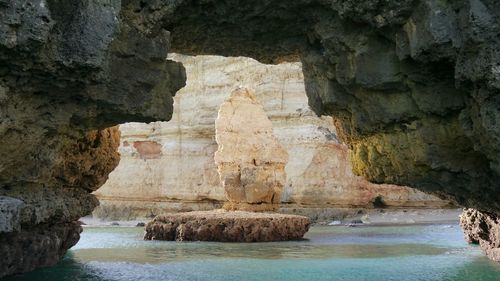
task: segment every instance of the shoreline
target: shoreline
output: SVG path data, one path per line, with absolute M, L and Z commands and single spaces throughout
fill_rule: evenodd
M 312 218 L 313 222 L 311 226 L 378 226 L 416 225 L 445 224 L 459 224 L 459 216 L 462 212 L 462 209 L 456 208 L 451 209 L 366 209 L 359 211 L 355 214 L 336 217 L 316 219 Z M 147 224 L 153 218 L 138 218 L 131 220 L 118 220 L 102 219 L 88 216 L 79 219 L 83 228 L 90 227 L 145 227 L 141 224 Z M 301 215 L 299 212 L 293 214 Z M 302 214 L 310 217 L 312 215 Z M 282 213 L 289 213 L 287 212 L 279 212 Z

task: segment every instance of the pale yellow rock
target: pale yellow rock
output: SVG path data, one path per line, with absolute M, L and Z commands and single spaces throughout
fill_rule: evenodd
M 288 160 L 288 154 L 273 134 L 272 124 L 262 106 L 251 89 L 243 88 L 237 88 L 222 104 L 218 112 L 218 116 L 215 122 L 216 138 L 218 146 L 214 159 L 220 176 L 220 180 L 225 191 L 226 198 L 229 202 L 223 207 L 232 210 L 274 210 L 279 207 L 280 197 L 286 180 L 285 167 Z
M 101 216 L 109 216 L 116 219 L 159 214 L 167 211 L 172 212 L 220 208 L 226 199 L 214 160 L 214 154 L 217 149 L 215 138 L 215 122 L 219 107 L 234 89 L 240 86 L 253 89 L 273 125 L 273 133 L 288 153 L 288 162 L 285 167 L 286 180 L 281 196 L 281 207 L 290 209 L 299 208 L 333 208 L 372 207 L 375 198 L 381 195 L 387 207 L 442 207 L 449 203 L 432 196 L 406 187 L 373 184 L 353 174 L 347 147 L 338 141 L 334 124 L 330 117 L 318 117 L 309 109 L 304 84 L 304 80 L 300 63 L 288 63 L 276 65 L 265 65 L 251 59 L 242 57 L 192 56 L 175 55 L 171 58 L 183 62 L 187 73 L 187 86 L 176 93 L 173 118 L 170 122 L 138 123 L 129 123 L 121 125 L 120 165 L 110 174 L 108 181 L 96 193 L 101 203 L 95 214 Z

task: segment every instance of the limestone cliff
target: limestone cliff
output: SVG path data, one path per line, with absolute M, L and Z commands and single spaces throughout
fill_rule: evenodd
M 255 89 L 256 95 L 273 124 L 274 134 L 287 151 L 289 160 L 285 168 L 287 176 L 281 198 L 282 208 L 372 207 L 378 195 L 388 207 L 444 207 L 447 202 L 410 188 L 393 185 L 382 185 L 372 184 L 352 173 L 347 148 L 338 141 L 332 119 L 328 117 L 317 117 L 308 107 L 300 63 L 287 63 L 276 65 L 266 65 L 251 59 L 239 57 L 193 56 L 172 55 L 172 59 L 183 63 L 188 77 L 185 88 L 181 89 L 174 98 L 174 113 L 171 122 L 142 123 L 128 123 L 120 126 L 122 137 L 120 148 L 121 162 L 110 175 L 110 179 L 95 193 L 101 202 L 94 215 L 116 219 L 159 214 L 163 211 L 205 210 L 220 207 L 225 198 L 224 189 L 221 185 L 213 159 L 217 146 L 215 139 L 215 123 L 218 109 L 234 88 L 243 86 Z

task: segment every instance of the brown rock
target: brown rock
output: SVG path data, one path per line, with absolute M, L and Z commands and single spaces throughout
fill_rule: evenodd
M 230 202 L 223 207 L 232 210 L 256 210 L 261 211 L 279 208 L 280 197 L 286 180 L 285 167 L 288 160 L 288 154 L 273 134 L 273 127 L 262 106 L 257 100 L 252 90 L 240 88 L 233 91 L 230 97 L 221 105 L 215 125 L 216 131 L 216 139 L 219 148 L 215 154 L 215 161 L 226 196 Z
M 210 211 L 191 212 L 172 214 L 167 214 L 158 216 L 146 225 L 146 231 L 144 239 L 149 240 L 190 241 L 210 241 L 233 242 L 265 242 L 274 241 L 297 240 L 302 238 L 304 234 L 308 231 L 310 224 L 309 218 L 301 216 L 270 213 L 260 213 L 237 211 L 214 210 Z
M 472 243 L 479 244 L 480 246 L 489 258 L 495 261 L 500 261 L 500 217 L 494 214 L 482 212 L 474 209 L 465 209 L 460 217 L 460 224 L 463 230 L 467 242 Z

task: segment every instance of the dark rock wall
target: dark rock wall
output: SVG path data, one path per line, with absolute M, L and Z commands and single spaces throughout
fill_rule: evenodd
M 491 1 L 413 1 L 411 12 L 406 19 L 383 20 L 383 11 L 371 21 L 364 18 L 347 18 L 341 15 L 323 19 L 314 26 L 316 40 L 324 49 L 309 52 L 303 59 L 310 103 L 316 112 L 334 116 L 343 140 L 349 144 L 355 173 L 363 176 L 372 181 L 404 184 L 454 200 L 462 205 L 492 212 L 500 212 L 500 171 L 498 167 L 500 142 L 500 94 L 499 79 L 500 47 L 498 5 Z
M 184 85 L 185 75 L 183 65 L 165 60 L 169 46 L 169 33 L 164 30 L 146 34 L 128 21 L 121 12 L 121 1 L 85 0 L 81 1 L 45 0 L 0 0 L 0 198 L 0 255 L 5 258 L 0 263 L 0 276 L 33 269 L 37 267 L 55 264 L 78 239 L 81 228 L 76 222 L 80 217 L 90 214 L 99 202 L 90 193 L 102 185 L 118 163 L 119 131 L 111 126 L 129 121 L 169 120 L 172 112 L 172 96 Z

